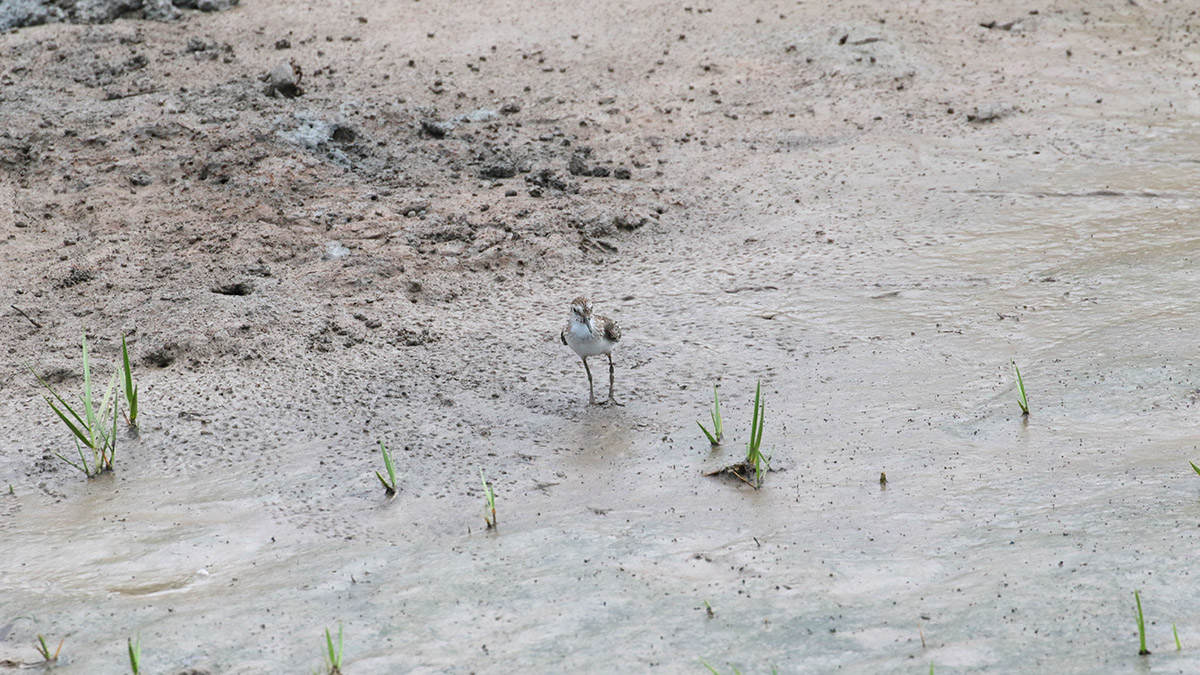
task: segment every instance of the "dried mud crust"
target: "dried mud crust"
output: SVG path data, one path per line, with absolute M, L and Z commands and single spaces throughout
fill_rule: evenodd
M 399 349 L 435 341 L 438 334 L 416 317 L 385 325 L 380 315 L 352 308 L 309 317 L 304 309 L 313 290 L 349 297 L 361 292 L 392 293 L 415 306 L 453 303 L 471 283 L 463 272 L 508 270 L 517 275 L 562 261 L 613 255 L 668 209 L 660 187 L 647 181 L 646 159 L 586 146 L 592 134 L 586 119 L 550 119 L 520 96 L 450 95 L 435 82 L 409 98 L 348 84 L 335 65 L 323 65 L 315 36 L 290 41 L 260 32 L 248 43 L 199 34 L 189 25 L 124 22 L 102 26 L 25 29 L 0 42 L 6 129 L 0 133 L 0 169 L 15 192 L 11 279 L 18 304 L 52 331 L 87 312 L 87 325 L 140 329 L 148 364 L 165 368 L 187 353 L 193 366 L 219 358 L 257 358 L 278 347 L 279 332 L 245 346 L 267 323 L 289 325 L 307 350 L 323 352 L 362 343 L 370 334 Z M 218 317 L 199 333 L 182 315 L 215 308 L 212 295 L 243 299 L 244 319 Z M 278 96 L 266 64 L 284 63 L 297 74 L 298 96 Z M 133 307 L 155 327 L 129 325 Z

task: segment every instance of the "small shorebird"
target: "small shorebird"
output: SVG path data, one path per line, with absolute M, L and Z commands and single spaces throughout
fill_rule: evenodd
M 568 325 L 563 329 L 560 335 L 563 344 L 568 346 L 580 356 L 588 376 L 589 384 L 590 404 L 598 404 L 594 394 L 593 380 L 587 361 L 587 357 L 603 354 L 608 356 L 610 380 L 608 404 L 625 405 L 615 399 L 613 391 L 614 385 L 614 369 L 612 357 L 612 351 L 621 338 L 621 329 L 615 321 L 603 316 L 593 315 L 591 302 L 586 298 L 581 296 L 573 300 L 570 306 Z

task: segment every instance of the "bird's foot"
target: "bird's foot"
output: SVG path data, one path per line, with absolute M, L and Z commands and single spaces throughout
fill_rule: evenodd
M 608 400 L 604 402 L 604 405 L 610 405 L 624 407 L 626 403 L 619 401 L 611 396 Z

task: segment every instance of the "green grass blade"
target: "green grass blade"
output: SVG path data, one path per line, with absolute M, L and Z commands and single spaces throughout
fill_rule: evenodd
M 1020 398 L 1018 399 L 1018 403 L 1024 414 L 1028 414 L 1029 411 L 1027 398 L 1025 389 L 1023 385 L 1023 380 L 1020 373 L 1019 368 L 1015 363 L 1015 360 L 1010 360 L 1016 376 Z
M 93 403 L 93 395 L 91 383 L 90 368 L 90 364 L 85 333 L 82 340 L 83 346 L 83 367 L 84 385 L 83 400 L 85 413 L 84 418 L 87 430 L 93 435 L 89 444 L 92 449 L 96 447 L 94 434 L 97 427 Z
M 73 462 L 73 461 L 58 453 L 53 453 L 59 458 L 73 467 L 89 476 L 91 475 L 87 469 L 80 465 Z M 81 457 L 82 460 L 82 454 Z
M 1172 625 L 1174 637 L 1177 649 L 1177 651 L 1181 651 L 1181 642 L 1180 642 L 1176 626 L 1174 623 Z
M 325 627 L 325 632 L 327 653 L 332 672 L 340 672 L 340 669 L 343 655 L 344 637 L 344 627 L 339 623 L 339 638 L 336 650 L 329 630 Z
M 80 441 L 86 446 L 90 448 L 92 447 L 91 443 L 92 439 L 86 434 L 69 419 L 62 412 L 49 398 L 45 399 L 52 409 Z M 73 415 L 74 417 L 74 411 L 71 411 Z
M 129 425 L 137 427 L 137 387 L 133 384 L 132 377 L 132 372 L 128 352 L 126 340 L 126 336 L 122 334 L 122 363 L 124 379 L 123 384 L 123 389 L 127 403 L 129 419 Z
M 87 462 L 83 452 L 82 446 L 77 439 L 76 441 L 77 453 L 78 453 L 86 474 L 89 478 L 95 473 L 99 473 L 99 467 L 93 467 L 89 473 Z
M 1189 462 L 1198 475 L 1200 475 L 1200 466 L 1198 466 L 1193 462 Z
M 393 461 L 389 451 L 387 449 L 382 440 L 380 440 L 381 453 L 382 453 L 386 469 L 391 482 L 391 486 L 394 490 L 395 484 L 395 471 Z
M 761 405 L 761 380 L 756 386 L 756 390 L 754 406 L 754 412 L 752 420 L 751 435 L 751 442 L 752 448 L 756 451 L 760 448 L 761 444 L 762 422 L 761 418 L 763 411 Z
M 1139 592 L 1135 589 L 1135 599 L 1137 610 L 1137 624 L 1140 644 L 1139 655 L 1149 655 L 1150 651 L 1146 649 L 1145 631 L 1145 627 Z
M 765 426 L 765 401 L 763 401 L 760 407 L 758 422 L 759 424 L 755 441 L 757 450 L 761 448 L 763 431 Z
M 50 393 L 72 416 L 77 422 L 80 427 L 85 427 L 86 423 L 65 400 L 61 398 L 48 383 L 44 380 L 30 367 L 30 370 L 38 380 Z
M 99 410 L 100 415 L 99 422 L 99 444 L 102 454 L 109 444 L 115 444 L 116 428 L 116 420 L 119 415 L 118 400 L 114 395 L 118 380 L 118 374 L 114 372 L 111 378 Z M 105 428 L 107 425 L 110 402 L 112 411 L 112 436 L 109 437 Z
M 719 444 L 717 439 L 705 428 L 703 424 L 698 421 L 696 422 L 709 441 L 711 445 L 715 446 Z
M 127 639 L 129 659 L 130 659 L 130 665 L 133 675 L 138 675 L 140 668 L 140 634 L 137 639 L 136 646 L 133 639 Z
M 702 659 L 700 659 L 700 663 L 706 667 L 713 675 L 720 675 L 719 671 Z
M 112 433 L 110 441 L 107 464 L 107 468 L 111 470 L 113 467 L 113 462 L 115 458 L 117 439 L 118 405 L 118 401 L 115 397 L 113 401 L 112 422 Z
M 715 435 L 720 440 L 723 436 L 723 425 L 721 416 L 718 391 L 716 385 L 714 385 L 714 410 L 712 415 Z
M 485 506 L 485 521 L 489 528 L 497 526 L 494 490 L 488 483 L 485 477 L 483 468 L 481 466 L 480 471 L 481 480 L 484 488 L 485 497 L 486 501 Z

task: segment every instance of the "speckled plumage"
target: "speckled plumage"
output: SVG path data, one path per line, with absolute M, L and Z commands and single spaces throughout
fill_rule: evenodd
M 587 361 L 588 357 L 602 354 L 608 356 L 610 377 L 609 397 L 607 403 L 623 405 L 614 398 L 614 367 L 611 353 L 621 338 L 621 329 L 617 322 L 606 317 L 593 314 L 591 302 L 587 298 L 580 296 L 571 302 L 568 322 L 559 335 L 563 344 L 568 346 L 582 359 L 589 382 L 590 403 L 596 404 L 593 381 Z

